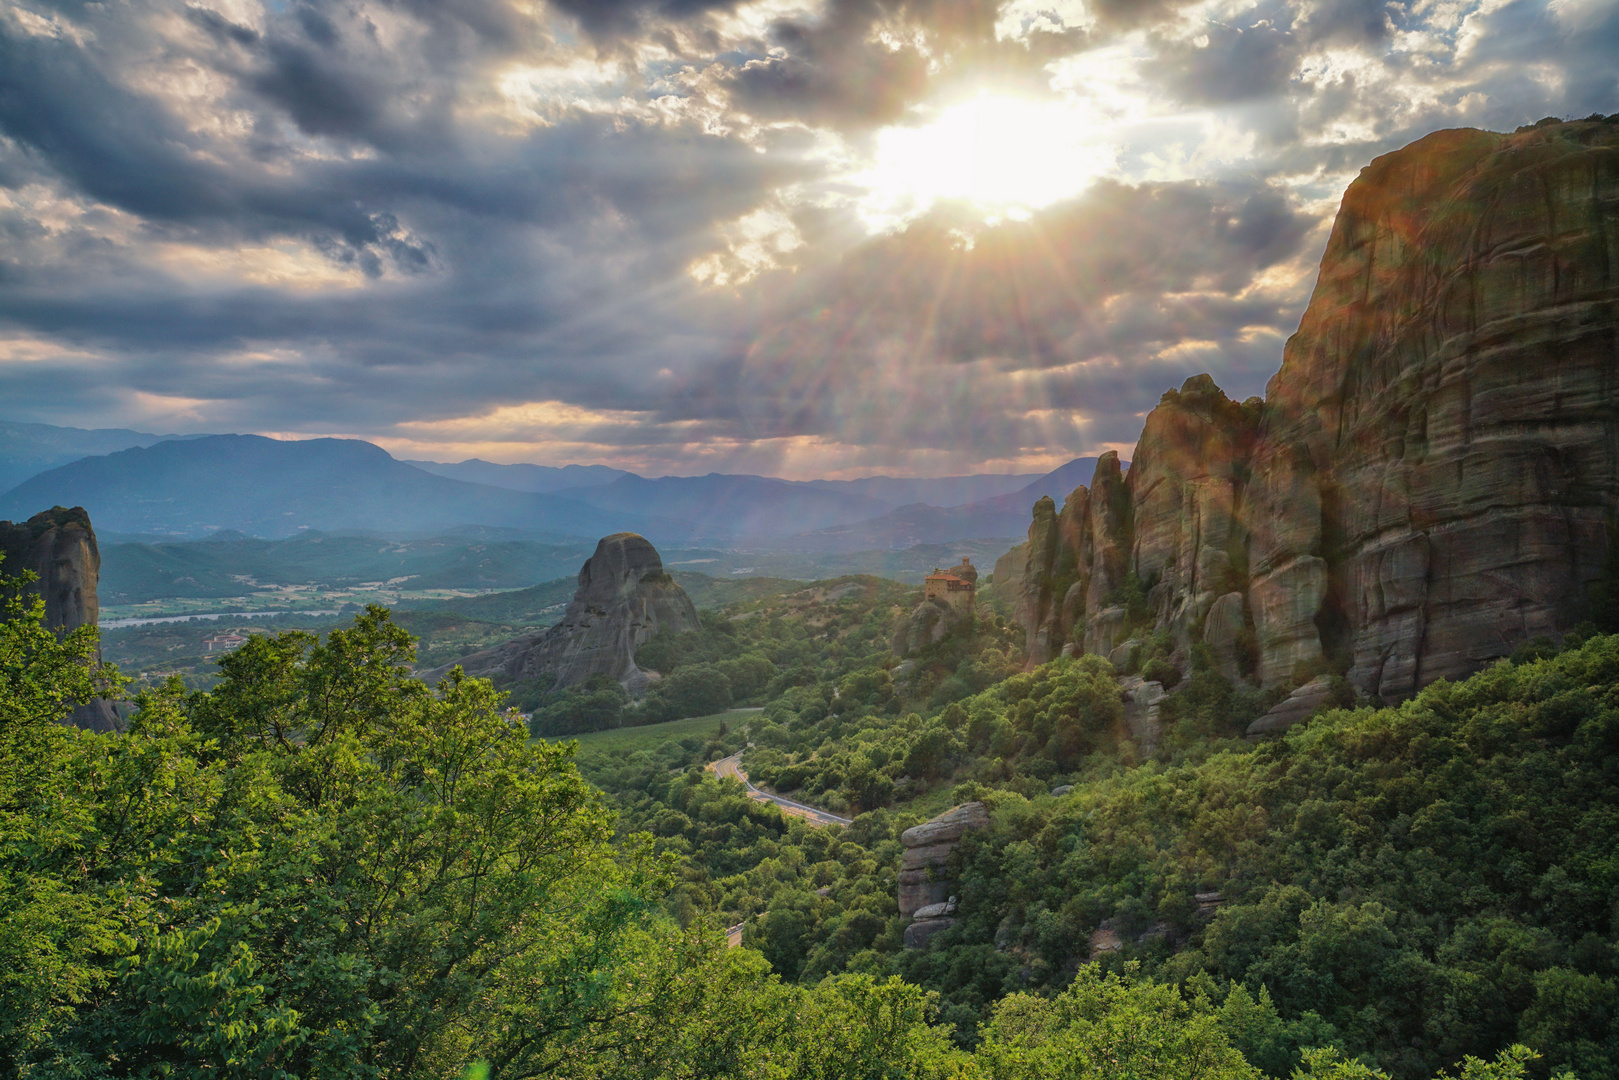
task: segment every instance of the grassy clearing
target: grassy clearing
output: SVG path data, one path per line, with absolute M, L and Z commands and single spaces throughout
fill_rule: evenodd
M 757 710 L 731 710 L 726 712 L 703 717 L 689 718 L 657 724 L 592 732 L 573 737 L 579 743 L 578 756 L 582 758 L 619 752 L 632 753 L 637 750 L 653 750 L 666 742 L 694 736 L 705 739 L 716 732 L 722 723 L 733 729 L 757 717 Z

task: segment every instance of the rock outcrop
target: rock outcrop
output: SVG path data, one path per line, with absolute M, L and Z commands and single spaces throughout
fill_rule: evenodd
M 1393 702 L 1439 678 L 1461 678 L 1537 636 L 1556 637 L 1592 613 L 1593 587 L 1606 582 L 1619 500 L 1619 123 L 1547 123 L 1509 135 L 1466 130 L 1439 132 L 1371 163 L 1345 193 L 1310 304 L 1263 401 L 1230 402 L 1206 375 L 1187 380 L 1149 415 L 1127 476 L 1116 480 L 1117 460 L 1099 462 L 1096 481 L 1070 498 L 1076 520 L 1059 524 L 1054 506 L 1038 507 L 1021 563 L 1021 621 L 1033 663 L 1058 654 L 1065 642 L 1104 656 L 1129 636 L 1167 632 L 1183 674 L 1199 644 L 1222 673 L 1268 686 L 1290 685 L 1337 670 L 1360 692 Z M 1082 583 L 1083 603 L 1067 598 L 1071 583 Z
M 1253 740 L 1272 735 L 1278 735 L 1311 716 L 1330 702 L 1332 695 L 1331 677 L 1326 675 L 1320 675 L 1292 691 L 1289 695 L 1251 723 L 1245 734 L 1248 739 Z
M 548 674 L 560 689 L 599 675 L 607 675 L 636 696 L 643 692 L 652 678 L 635 665 L 635 650 L 660 631 L 682 632 L 697 629 L 700 624 L 692 601 L 665 571 L 655 547 L 641 535 L 625 532 L 604 537 L 578 574 L 579 587 L 559 623 L 547 629 L 468 656 L 458 662 L 467 673 L 515 684 Z M 443 675 L 446 668 L 424 674 L 430 679 Z
M 0 520 L 0 551 L 6 556 L 0 563 L 0 575 L 13 576 L 26 569 L 38 576 L 28 591 L 45 599 L 45 625 L 62 636 L 84 625 L 96 625 L 99 615 L 98 588 L 100 559 L 96 538 L 87 512 L 82 507 L 66 508 L 58 506 L 18 523 Z M 118 717 L 110 702 L 97 699 L 77 705 L 67 719 L 77 726 L 104 732 L 121 729 Z
M 951 894 L 952 884 L 946 870 L 949 857 L 969 829 L 988 827 L 990 814 L 982 802 L 970 802 L 953 808 L 929 821 L 906 830 L 900 838 L 904 849 L 898 881 L 897 899 L 900 915 L 916 919 L 906 930 L 905 943 L 908 947 L 920 947 L 933 935 L 952 925 L 955 899 Z
M 952 633 L 968 625 L 968 620 L 961 612 L 939 599 L 925 599 L 910 612 L 898 617 L 891 642 L 891 652 L 900 657 L 914 656 L 930 645 L 939 643 Z

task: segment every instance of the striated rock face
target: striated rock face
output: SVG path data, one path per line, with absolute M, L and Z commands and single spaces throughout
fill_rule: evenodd
M 699 627 L 694 603 L 664 571 L 661 559 L 651 543 L 636 533 L 619 533 L 603 538 L 578 575 L 579 587 L 559 623 L 542 631 L 463 658 L 459 663 L 471 675 L 522 681 L 546 674 L 556 677 L 558 687 L 571 686 L 602 673 L 624 685 L 633 695 L 643 692 L 651 679 L 634 664 L 635 650 L 660 631 L 685 632 Z M 426 674 L 437 678 L 446 668 Z
M 1132 519 L 1130 497 L 1117 452 L 1108 452 L 1098 459 L 1087 505 L 1088 520 L 1081 529 L 1082 545 L 1074 554 L 1077 565 L 1076 573 L 1084 589 L 1086 622 L 1084 634 L 1084 651 L 1102 653 L 1127 635 L 1121 632 L 1116 619 L 1109 616 L 1111 598 L 1123 585 L 1126 578 Z
M 1105 654 L 1130 634 L 1168 631 L 1183 673 L 1194 645 L 1205 644 L 1220 671 L 1275 687 L 1335 669 L 1361 691 L 1392 702 L 1439 678 L 1463 677 L 1537 635 L 1557 636 L 1590 615 L 1591 588 L 1602 580 L 1619 508 L 1619 124 L 1587 121 L 1539 126 L 1509 136 L 1468 130 L 1439 132 L 1371 163 L 1345 193 L 1310 304 L 1263 402 L 1231 403 L 1205 375 L 1190 379 L 1149 415 L 1126 480 L 1098 475 L 1084 498 L 1086 524 L 1059 528 L 1049 557 L 1031 543 L 1023 563 L 1024 595 L 1038 579 L 1084 581 L 1083 651 Z M 1057 621 L 1035 601 L 1020 611 L 1036 662 L 1058 652 L 1070 604 L 1063 595 Z M 1120 593 L 1127 572 L 1145 596 Z
M 19 523 L 0 521 L 0 550 L 5 556 L 0 565 L 0 574 L 14 575 L 24 570 L 32 571 L 39 579 L 28 589 L 45 600 L 45 625 L 62 635 L 85 625 L 96 625 L 100 613 L 97 595 L 100 561 L 96 538 L 87 512 L 82 507 L 66 508 L 58 506 Z M 99 699 L 76 706 L 69 719 L 74 725 L 98 731 L 114 731 L 121 726 L 110 703 Z
M 1268 597 L 1258 625 L 1263 678 L 1281 682 L 1294 662 L 1323 656 L 1347 668 L 1357 687 L 1391 701 L 1441 677 L 1460 678 L 1536 635 L 1557 635 L 1587 615 L 1587 588 L 1600 578 L 1619 495 L 1615 378 L 1619 360 L 1619 125 L 1571 122 L 1506 136 L 1468 130 L 1439 132 L 1371 164 L 1345 194 L 1311 304 L 1269 388 L 1267 427 L 1254 465 L 1255 519 L 1276 524 L 1256 531 L 1252 556 L 1255 586 Z
M 1020 589 L 1014 618 L 1027 629 L 1026 646 L 1032 663 L 1042 663 L 1054 656 L 1061 646 L 1061 640 L 1053 641 L 1052 611 L 1061 601 L 1052 588 L 1051 571 L 1058 553 L 1058 519 L 1055 504 L 1049 497 L 1042 497 L 1033 506 L 1033 519 L 1025 546 L 1024 565 L 1019 575 Z
M 61 634 L 98 621 L 99 607 L 97 596 L 100 563 L 99 552 L 87 512 L 81 507 L 71 508 L 55 507 L 20 523 L 0 522 L 0 549 L 6 556 L 0 567 L 8 576 L 27 569 L 39 576 L 30 591 L 45 598 L 45 624 Z
M 987 827 L 989 823 L 988 809 L 982 802 L 971 802 L 956 807 L 930 821 L 907 830 L 900 836 L 904 850 L 898 881 L 898 905 L 901 916 L 914 916 L 921 909 L 949 902 L 952 883 L 942 875 L 949 856 L 968 829 Z
M 1167 393 L 1146 421 L 1127 480 L 1134 526 L 1129 565 L 1145 590 L 1158 628 L 1169 628 L 1181 653 L 1198 633 L 1218 596 L 1245 586 L 1247 531 L 1240 516 L 1247 468 L 1257 430 L 1261 404 L 1256 398 L 1240 406 L 1230 401 L 1206 374 L 1187 379 L 1179 392 Z

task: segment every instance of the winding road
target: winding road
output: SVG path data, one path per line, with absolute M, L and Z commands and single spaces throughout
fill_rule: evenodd
M 743 785 L 748 797 L 757 801 L 775 804 L 787 815 L 800 817 L 810 824 L 818 826 L 851 824 L 851 819 L 839 816 L 796 801 L 762 791 L 753 785 L 740 767 L 741 752 L 711 763 L 708 767 L 721 777 L 736 779 Z

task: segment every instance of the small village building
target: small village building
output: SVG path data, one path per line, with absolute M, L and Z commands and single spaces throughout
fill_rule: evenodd
M 231 651 L 246 643 L 249 637 L 232 631 L 205 640 L 203 644 L 207 653 L 224 652 Z
M 925 600 L 939 600 L 947 604 L 959 613 L 969 618 L 973 615 L 976 598 L 976 584 L 978 573 L 968 557 L 962 557 L 960 564 L 944 572 L 937 568 L 924 579 Z

